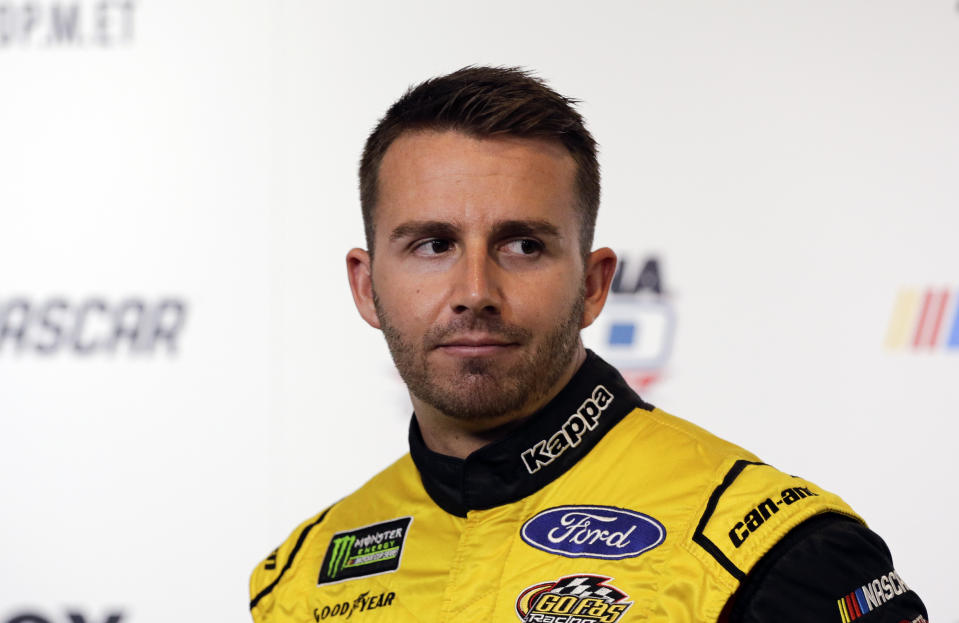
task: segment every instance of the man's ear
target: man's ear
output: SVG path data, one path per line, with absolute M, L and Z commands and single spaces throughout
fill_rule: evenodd
M 604 247 L 591 252 L 587 259 L 585 269 L 585 291 L 584 310 L 580 328 L 588 327 L 599 315 L 605 304 L 616 268 L 617 258 L 615 254 L 611 249 Z
M 355 304 L 362 318 L 373 327 L 379 329 L 380 325 L 375 308 L 373 296 L 372 269 L 371 258 L 368 252 L 359 248 L 353 248 L 348 252 L 346 259 L 349 282 Z

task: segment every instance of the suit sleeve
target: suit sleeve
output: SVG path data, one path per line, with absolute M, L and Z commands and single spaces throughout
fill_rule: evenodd
M 250 601 L 249 606 L 254 623 L 269 623 L 274 605 L 275 592 L 279 584 L 286 578 L 311 531 L 325 520 L 329 508 L 298 526 L 286 541 L 277 548 L 253 570 L 250 578 L 249 589 Z
M 894 568 L 889 550 L 881 538 L 858 521 L 833 513 L 826 513 L 807 520 L 792 530 L 761 559 L 744 580 L 725 610 L 729 623 L 795 623 L 813 621 L 848 623 L 860 620 L 864 623 L 927 623 L 927 612 L 921 600 Z

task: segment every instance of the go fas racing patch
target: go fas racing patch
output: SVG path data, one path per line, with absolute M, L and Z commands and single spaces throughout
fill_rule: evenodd
M 333 534 L 322 563 L 317 583 L 318 585 L 342 582 L 356 578 L 392 572 L 398 569 L 404 544 L 413 517 L 403 517 Z
M 528 587 L 519 595 L 516 604 L 516 611 L 519 619 L 525 623 L 615 623 L 633 604 L 626 593 L 607 583 L 613 579 L 606 576 L 590 574 L 577 574 L 563 577 L 557 580 L 538 584 Z

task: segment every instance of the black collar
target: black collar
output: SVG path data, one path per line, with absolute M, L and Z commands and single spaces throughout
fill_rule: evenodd
M 411 456 L 420 473 L 426 491 L 441 508 L 454 515 L 465 517 L 468 510 L 489 508 L 517 501 L 535 492 L 559 477 L 590 451 L 609 430 L 634 408 L 653 410 L 627 384 L 618 371 L 588 350 L 586 360 L 567 385 L 545 407 L 525 421 L 506 438 L 486 446 L 461 459 L 436 453 L 427 448 L 414 414 L 410 426 L 409 439 Z

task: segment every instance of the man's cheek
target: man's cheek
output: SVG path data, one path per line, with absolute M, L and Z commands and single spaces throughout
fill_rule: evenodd
M 573 302 L 570 296 L 566 296 L 561 289 L 556 288 L 539 291 L 531 289 L 529 295 L 519 304 L 513 306 L 517 319 L 517 323 L 531 328 L 536 327 L 554 327 L 563 320 L 572 306 Z

